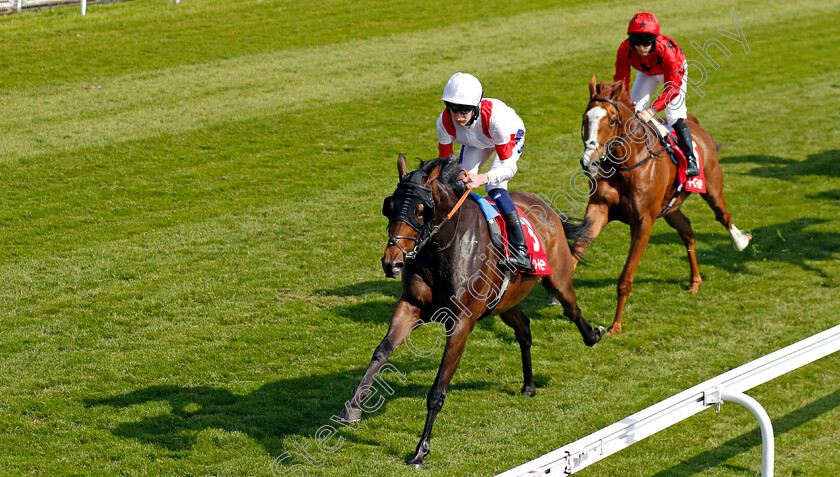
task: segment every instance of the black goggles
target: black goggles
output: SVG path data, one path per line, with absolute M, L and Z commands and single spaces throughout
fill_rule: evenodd
M 455 104 L 453 103 L 445 102 L 445 106 L 450 113 L 458 113 L 465 114 L 469 112 L 474 110 L 475 107 L 470 105 Z
M 648 33 L 635 33 L 629 35 L 628 39 L 632 47 L 633 46 L 646 46 L 651 45 L 656 42 L 657 35 L 652 34 Z

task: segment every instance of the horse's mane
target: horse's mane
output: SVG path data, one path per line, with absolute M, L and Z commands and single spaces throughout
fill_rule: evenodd
M 458 166 L 458 161 L 454 158 L 439 158 L 423 161 L 422 160 L 418 169 L 429 175 L 439 164 L 442 167 L 437 180 L 440 184 L 445 186 L 458 196 L 462 195 L 465 191 L 465 187 L 460 177 L 461 170 Z

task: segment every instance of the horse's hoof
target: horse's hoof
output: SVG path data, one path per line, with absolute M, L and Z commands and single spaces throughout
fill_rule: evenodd
M 607 333 L 614 336 L 619 334 L 620 332 L 621 334 L 622 328 L 619 326 L 611 326 Z
M 689 290 L 692 294 L 696 294 L 699 293 L 701 283 L 695 283 L 690 285 Z
M 556 297 L 552 296 L 550 296 L 550 297 L 547 304 L 549 306 L 556 306 L 561 305 L 561 303 Z
M 732 235 L 733 245 L 736 250 L 740 252 L 744 250 L 748 246 L 750 242 L 753 237 L 749 232 L 742 232 L 738 231 Z
M 595 335 L 594 339 L 586 340 L 585 338 L 585 343 L 588 347 L 592 347 L 600 341 L 604 335 L 606 331 L 603 326 L 599 326 L 593 330 L 593 334 Z
M 361 408 L 355 408 L 351 406 L 349 402 L 346 402 L 341 412 L 338 417 L 342 420 L 346 422 L 357 422 L 361 420 L 362 412 Z
M 521 392 L 522 396 L 528 397 L 532 397 L 534 396 L 536 392 L 534 387 L 532 386 L 524 386 Z
M 421 440 L 418 444 L 418 446 L 415 453 L 411 459 L 407 461 L 407 465 L 414 467 L 418 469 L 425 469 L 424 459 L 428 454 L 430 450 L 430 445 L 428 441 Z

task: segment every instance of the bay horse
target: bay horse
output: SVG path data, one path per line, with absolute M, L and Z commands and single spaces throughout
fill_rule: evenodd
M 628 94 L 621 81 L 610 84 L 598 83 L 593 75 L 589 85 L 590 99 L 583 116 L 582 133 L 585 149 L 581 159 L 581 166 L 596 185 L 591 189 L 581 233 L 572 246 L 575 256 L 578 260 L 607 223 L 616 220 L 629 224 L 631 235 L 631 245 L 625 265 L 617 283 L 617 306 L 614 320 L 609 330 L 609 334 L 619 334 L 622 329 L 621 321 L 624 305 L 633 287 L 633 277 L 648 243 L 653 223 L 661 215 L 670 226 L 676 230 L 686 246 L 690 270 L 689 290 L 696 295 L 702 283 L 694 248 L 695 240 L 690 221 L 678 207 L 691 193 L 677 190 L 677 167 L 670 159 L 652 125 L 643 123 L 636 116 Z M 729 231 L 736 249 L 741 252 L 749 243 L 751 235 L 742 232 L 733 225 L 723 192 L 723 175 L 717 155 L 718 148 L 706 130 L 700 126 L 696 117 L 689 114 L 686 120 L 703 161 L 707 193 L 700 194 L 714 212 L 716 219 Z
M 592 346 L 600 340 L 605 331 L 603 327 L 594 328 L 583 318 L 572 283 L 575 262 L 565 233 L 575 234 L 575 225 L 565 222 L 537 195 L 525 192 L 510 192 L 514 203 L 523 210 L 543 240 L 552 274 L 544 276 L 511 273 L 508 289 L 498 301 L 504 271 L 497 266 L 499 255 L 492 243 L 485 217 L 476 201 L 467 200 L 455 211 L 459 197 L 466 192 L 459 176 L 460 170 L 454 157 L 423 161 L 418 169 L 408 173 L 404 156 L 400 154 L 397 162 L 400 181 L 395 192 L 384 200 L 383 213 L 389 220 L 389 237 L 381 262 L 386 276 L 396 278 L 402 275 L 402 291 L 386 335 L 375 349 L 369 367 L 339 416 L 345 422 L 359 421 L 374 381 L 390 356 L 409 336 L 410 332 L 424 323 L 435 322 L 446 331 L 442 360 L 433 385 L 427 397 L 427 415 L 423 432 L 414 454 L 407 463 L 416 467 L 424 467 L 424 458 L 429 452 L 433 424 L 444 403 L 448 387 L 462 356 L 468 336 L 479 319 L 496 314 L 512 328 L 520 347 L 524 381 L 522 395 L 531 396 L 535 394 L 530 355 L 531 337 L 529 320 L 519 305 L 539 281 L 563 305 L 564 315 L 576 324 L 587 346 Z

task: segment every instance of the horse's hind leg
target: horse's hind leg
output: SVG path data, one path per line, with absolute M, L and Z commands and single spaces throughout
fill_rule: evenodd
M 725 197 L 723 193 L 723 176 L 718 163 L 715 167 L 710 167 L 706 175 L 707 183 L 707 193 L 700 195 L 708 204 L 715 214 L 716 220 L 724 226 L 730 234 L 732 238 L 734 247 L 739 251 L 743 251 L 748 245 L 752 237 L 749 233 L 742 232 L 732 224 L 731 216 L 727 209 L 727 205 Z
M 678 232 L 686 247 L 690 268 L 690 285 L 689 290 L 693 293 L 697 293 L 702 283 L 702 279 L 700 275 L 694 246 L 695 242 L 694 233 L 689 219 L 684 215 L 679 208 L 664 216 L 667 223 Z
M 530 320 L 522 311 L 519 305 L 518 305 L 500 314 L 502 321 L 514 329 L 515 336 L 520 346 L 522 361 L 524 383 L 521 395 L 531 397 L 535 395 L 535 388 L 533 380 L 531 357 L 530 350 L 532 342 L 531 341 Z
M 545 277 L 542 283 L 546 289 L 552 296 L 558 300 L 564 311 L 564 315 L 572 321 L 578 328 L 586 345 L 591 347 L 599 341 L 605 332 L 604 328 L 600 326 L 594 329 L 591 325 L 582 315 L 581 309 L 576 305 L 576 294 L 572 284 L 571 276 L 561 280 L 558 275 L 563 270 L 555 270 L 551 276 Z

